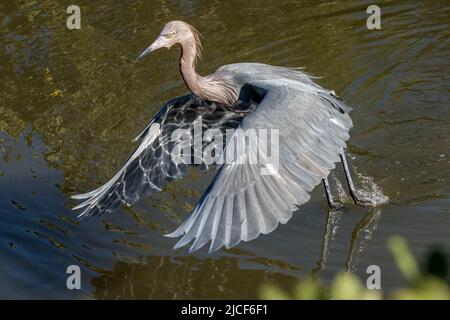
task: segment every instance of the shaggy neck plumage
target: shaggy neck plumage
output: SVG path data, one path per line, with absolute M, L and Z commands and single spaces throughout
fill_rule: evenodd
M 228 105 L 233 105 L 237 100 L 237 95 L 236 91 L 232 85 L 228 83 L 223 79 L 218 79 L 212 76 L 203 77 L 197 74 L 195 69 L 197 57 L 199 56 L 200 44 L 193 35 L 192 39 L 189 39 L 180 43 L 181 47 L 181 54 L 179 67 L 183 79 L 186 85 L 191 92 L 203 99 L 217 102 Z
M 201 97 L 201 89 L 199 86 L 199 82 L 202 77 L 196 73 L 195 67 L 197 54 L 194 41 L 188 41 L 180 44 L 181 46 L 180 69 L 181 74 L 184 81 L 189 90 L 195 94 Z

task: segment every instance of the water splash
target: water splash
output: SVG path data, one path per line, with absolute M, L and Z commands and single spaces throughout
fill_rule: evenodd
M 374 177 L 366 176 L 358 172 L 357 171 L 356 167 L 352 166 L 351 171 L 355 172 L 356 179 L 354 179 L 356 189 L 356 193 L 357 197 L 367 203 L 372 207 L 376 207 L 385 204 L 389 202 L 389 198 L 384 194 L 379 186 L 374 182 Z M 341 203 L 348 203 L 353 202 L 350 196 L 347 194 L 346 189 L 338 178 L 333 174 L 332 178 L 335 183 L 338 198 Z
M 357 182 L 359 186 L 357 189 L 357 195 L 369 202 L 374 207 L 388 203 L 389 199 L 382 191 L 380 187 L 375 183 L 373 177 L 366 176 L 356 171 L 355 167 L 355 172 L 357 176 Z
M 338 178 L 333 174 L 332 178 L 335 183 L 336 187 L 337 194 L 338 198 L 341 203 L 345 203 L 352 202 L 352 201 L 351 197 L 347 194 L 344 187 Z

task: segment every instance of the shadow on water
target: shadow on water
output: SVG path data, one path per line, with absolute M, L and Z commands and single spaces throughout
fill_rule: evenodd
M 435 243 L 450 251 L 448 232 L 450 225 L 450 126 L 448 111 L 449 55 L 448 8 L 447 1 L 378 1 L 382 11 L 382 30 L 369 32 L 365 26 L 367 1 L 357 2 L 300 1 L 296 2 L 258 1 L 258 5 L 233 1 L 184 1 L 179 3 L 163 1 L 79 1 L 82 11 L 82 30 L 69 32 L 65 26 L 65 8 L 60 1 L 23 1 L 0 2 L 0 261 L 1 298 L 256 298 L 258 284 L 269 281 L 288 288 L 296 277 L 312 274 L 327 283 L 339 271 L 347 269 L 365 278 L 367 266 L 375 264 L 382 268 L 382 288 L 388 291 L 403 282 L 386 247 L 386 239 L 393 234 L 405 236 L 418 256 Z M 366 190 L 389 197 L 389 204 L 373 209 L 355 207 L 348 199 L 340 170 L 335 171 L 334 186 L 342 201 L 349 205 L 341 212 L 327 212 L 322 188 L 317 188 L 310 202 L 300 208 L 291 220 L 271 234 L 210 256 L 203 250 L 192 256 L 171 249 L 173 241 L 162 236 L 176 227 L 192 209 L 214 173 L 191 170 L 186 179 L 168 185 L 164 191 L 129 208 L 120 208 L 113 214 L 80 222 L 70 209 L 75 204 L 68 196 L 95 188 L 112 177 L 133 148 L 130 142 L 165 101 L 187 93 L 178 73 L 178 50 L 159 51 L 138 65 L 133 62 L 137 55 L 159 32 L 164 23 L 174 19 L 186 19 L 203 32 L 205 49 L 199 72 L 206 75 L 225 63 L 253 61 L 286 66 L 306 66 L 308 72 L 320 76 L 319 84 L 337 91 L 354 109 L 352 116 L 354 123 L 349 144 L 349 158 L 357 185 Z M 66 267 L 73 263 L 82 266 L 82 290 L 73 292 L 66 289 Z

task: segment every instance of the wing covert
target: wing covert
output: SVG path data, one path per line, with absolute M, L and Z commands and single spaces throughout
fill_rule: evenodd
M 241 241 L 249 241 L 261 234 L 271 233 L 280 223 L 286 223 L 299 206 L 309 200 L 309 194 L 317 184 L 330 173 L 346 145 L 345 141 L 349 138 L 348 132 L 352 126 L 352 121 L 346 112 L 350 110 L 333 92 L 319 89 L 316 85 L 309 86 L 294 79 L 290 80 L 283 79 L 279 81 L 275 80 L 255 82 L 254 85 L 264 88 L 267 93 L 257 108 L 243 119 L 231 142 L 227 142 L 224 154 L 234 153 L 238 150 L 245 150 L 238 158 L 221 166 L 216 176 L 192 213 L 169 237 L 181 237 L 174 248 L 178 248 L 191 243 L 190 252 L 197 250 L 210 241 L 209 251 L 213 252 L 224 246 L 228 248 L 237 245 Z M 248 145 L 246 137 L 248 130 L 258 131 L 260 129 L 279 131 L 278 163 L 274 163 L 266 150 L 262 150 L 261 145 Z

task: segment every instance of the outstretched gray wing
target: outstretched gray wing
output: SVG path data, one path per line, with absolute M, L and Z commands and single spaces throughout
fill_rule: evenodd
M 299 206 L 309 200 L 311 191 L 334 167 L 345 147 L 345 142 L 349 137 L 348 132 L 352 126 L 352 121 L 346 112 L 349 108 L 331 92 L 295 79 L 275 79 L 252 83 L 257 86 L 266 89 L 267 93 L 256 110 L 242 120 L 240 127 L 233 135 L 234 143 L 227 142 L 225 156 L 238 150 L 245 150 L 234 160 L 221 166 L 216 176 L 188 219 L 183 222 L 169 237 L 182 237 L 175 246 L 175 249 L 193 242 L 190 248 L 191 252 L 198 249 L 210 241 L 210 253 L 224 246 L 228 248 L 236 245 L 241 241 L 248 241 L 254 239 L 261 233 L 266 234 L 272 231 L 281 223 L 286 223 Z M 249 144 L 246 137 L 249 131 L 257 129 L 274 129 L 279 131 L 279 158 L 277 164 L 260 145 Z
M 188 95 L 169 101 L 150 122 L 144 130 L 135 140 L 140 140 L 140 144 L 113 178 L 98 189 L 87 193 L 73 196 L 74 199 L 80 199 L 85 200 L 73 209 L 83 209 L 79 217 L 97 215 L 112 211 L 121 203 L 132 205 L 143 196 L 147 196 L 154 192 L 162 189 L 168 181 L 182 177 L 186 170 L 186 163 L 172 160 L 172 153 L 176 145 L 187 142 L 182 137 L 172 134 L 179 129 L 185 130 L 193 136 L 195 123 L 201 125 L 199 132 L 201 134 L 207 130 L 213 128 L 223 130 L 237 127 L 242 117 L 220 105 L 211 102 L 207 102 L 193 95 Z M 200 162 L 192 159 L 192 163 L 202 164 L 203 157 L 200 155 Z M 194 149 L 191 154 L 194 156 L 198 154 Z

